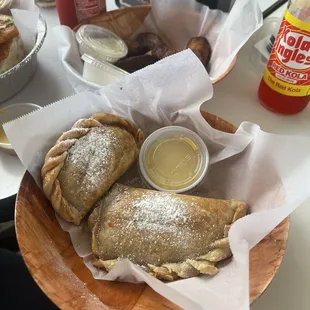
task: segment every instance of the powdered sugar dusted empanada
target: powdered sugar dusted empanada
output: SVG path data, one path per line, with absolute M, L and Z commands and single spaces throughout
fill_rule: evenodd
M 95 204 L 102 196 L 132 164 L 136 158 L 143 140 L 143 136 L 142 132 L 126 119 L 111 114 L 98 113 L 87 119 L 80 120 L 68 131 L 63 134 L 58 140 L 53 148 L 47 153 L 44 165 L 41 171 L 43 183 L 43 189 L 47 197 L 58 214 L 65 220 L 77 224 L 91 211 Z
M 151 274 L 162 279 L 173 280 L 179 277 L 186 278 L 194 276 L 200 273 L 213 275 L 218 272 L 215 263 L 231 256 L 227 235 L 228 229 L 233 222 L 246 214 L 247 206 L 244 202 L 237 200 L 218 200 L 193 196 L 181 195 L 128 187 L 116 183 L 107 194 L 96 205 L 95 213 L 91 215 L 89 225 L 92 230 L 92 242 L 93 264 L 100 268 L 104 268 L 109 271 L 119 259 L 126 258 L 143 267 Z

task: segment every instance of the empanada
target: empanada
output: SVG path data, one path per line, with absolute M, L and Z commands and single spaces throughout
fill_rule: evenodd
M 93 213 L 89 219 L 89 226 L 92 231 L 92 242 L 93 262 L 94 266 L 108 270 L 112 269 L 119 259 L 126 258 L 142 267 L 155 277 L 172 281 L 178 277 L 186 278 L 202 274 L 214 275 L 219 270 L 215 267 L 215 263 L 231 256 L 228 239 L 228 231 L 232 223 L 247 214 L 247 204 L 238 200 L 221 200 L 159 192 L 151 190 L 132 188 L 116 183 L 105 196 L 99 200 Z
M 135 160 L 137 156 L 143 140 L 143 135 L 141 130 L 136 128 L 131 122 L 126 119 L 111 114 L 98 113 L 88 119 L 84 119 L 77 121 L 70 130 L 62 134 L 54 146 L 46 155 L 44 165 L 41 171 L 44 192 L 57 213 L 65 220 L 78 225 L 85 216 L 91 211 L 95 204 L 102 196 L 115 182 L 132 164 Z

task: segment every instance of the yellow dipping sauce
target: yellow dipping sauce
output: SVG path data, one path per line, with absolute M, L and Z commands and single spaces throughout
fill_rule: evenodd
M 185 191 L 195 186 L 198 181 L 203 178 L 206 172 L 209 158 L 207 149 L 200 137 L 193 132 L 185 128 L 176 126 L 169 126 L 158 130 L 148 137 L 141 149 L 139 161 L 141 171 L 147 182 L 153 187 L 159 190 L 163 190 L 179 192 Z
M 199 166 L 199 148 L 192 139 L 180 136 L 178 137 L 156 142 L 150 149 L 147 155 L 147 173 L 152 181 L 159 186 L 168 189 L 181 189 L 188 186 L 197 179 L 197 173 Z
M 0 125 L 0 143 L 9 143 L 9 141 L 5 134 L 4 130 L 2 125 Z

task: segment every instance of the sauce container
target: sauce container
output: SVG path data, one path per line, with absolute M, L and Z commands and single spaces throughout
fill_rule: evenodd
M 41 106 L 35 104 L 29 103 L 22 103 L 18 104 L 13 104 L 8 106 L 1 109 L 0 110 L 0 151 L 4 151 L 12 155 L 16 155 L 16 154 L 5 134 L 4 130 L 2 125 L 7 122 L 11 121 L 20 117 L 24 115 L 35 111 L 41 109 Z
M 100 61 L 104 61 L 112 63 L 116 62 L 127 55 L 128 51 L 127 45 L 125 43 L 121 38 L 114 33 L 102 27 L 86 24 L 88 25 L 82 25 L 78 30 L 76 34 L 76 39 L 79 45 L 80 56 L 87 54 Z
M 188 191 L 196 187 L 203 179 L 208 169 L 209 161 L 209 154 L 206 146 L 202 139 L 194 132 L 186 128 L 177 126 L 168 126 L 160 129 L 151 134 L 145 141 L 140 151 L 139 160 L 139 166 L 142 177 L 152 188 L 162 191 L 179 193 Z
M 83 73 L 83 78 L 88 81 L 94 83 L 104 86 L 111 83 L 115 82 L 129 73 L 107 62 L 99 61 L 89 55 L 85 54 L 81 57 L 84 62 Z

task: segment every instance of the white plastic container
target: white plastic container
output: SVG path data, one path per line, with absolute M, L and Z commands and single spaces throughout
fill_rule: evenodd
M 209 154 L 206 146 L 202 139 L 194 132 L 186 128 L 177 126 L 168 126 L 160 129 L 151 134 L 146 140 L 142 146 L 139 157 L 139 166 L 141 174 L 145 182 L 152 188 L 162 191 L 179 193 L 183 192 L 187 192 L 196 187 L 204 178 L 207 172 L 209 163 Z
M 128 51 L 127 45 L 125 43 L 121 38 L 114 33 L 102 27 L 97 26 L 93 25 L 82 25 L 76 33 L 76 39 L 79 45 L 80 56 L 87 54 L 100 61 L 104 61 L 112 63 L 116 62 L 127 55 Z
M 102 62 L 95 59 L 89 55 L 85 54 L 81 57 L 84 62 L 83 73 L 83 78 L 88 81 L 94 83 L 104 86 L 117 81 L 121 78 L 129 73 L 107 62 Z
M 21 103 L 17 104 L 13 104 L 0 109 L 0 132 L 0 138 L 4 133 L 2 126 L 5 123 L 11 121 L 20 117 L 24 115 L 35 111 L 41 109 L 41 106 L 35 104 L 29 103 Z M 3 142 L 2 143 L 0 139 L 0 151 L 4 151 L 12 155 L 16 155 L 14 150 L 9 142 L 7 143 Z

